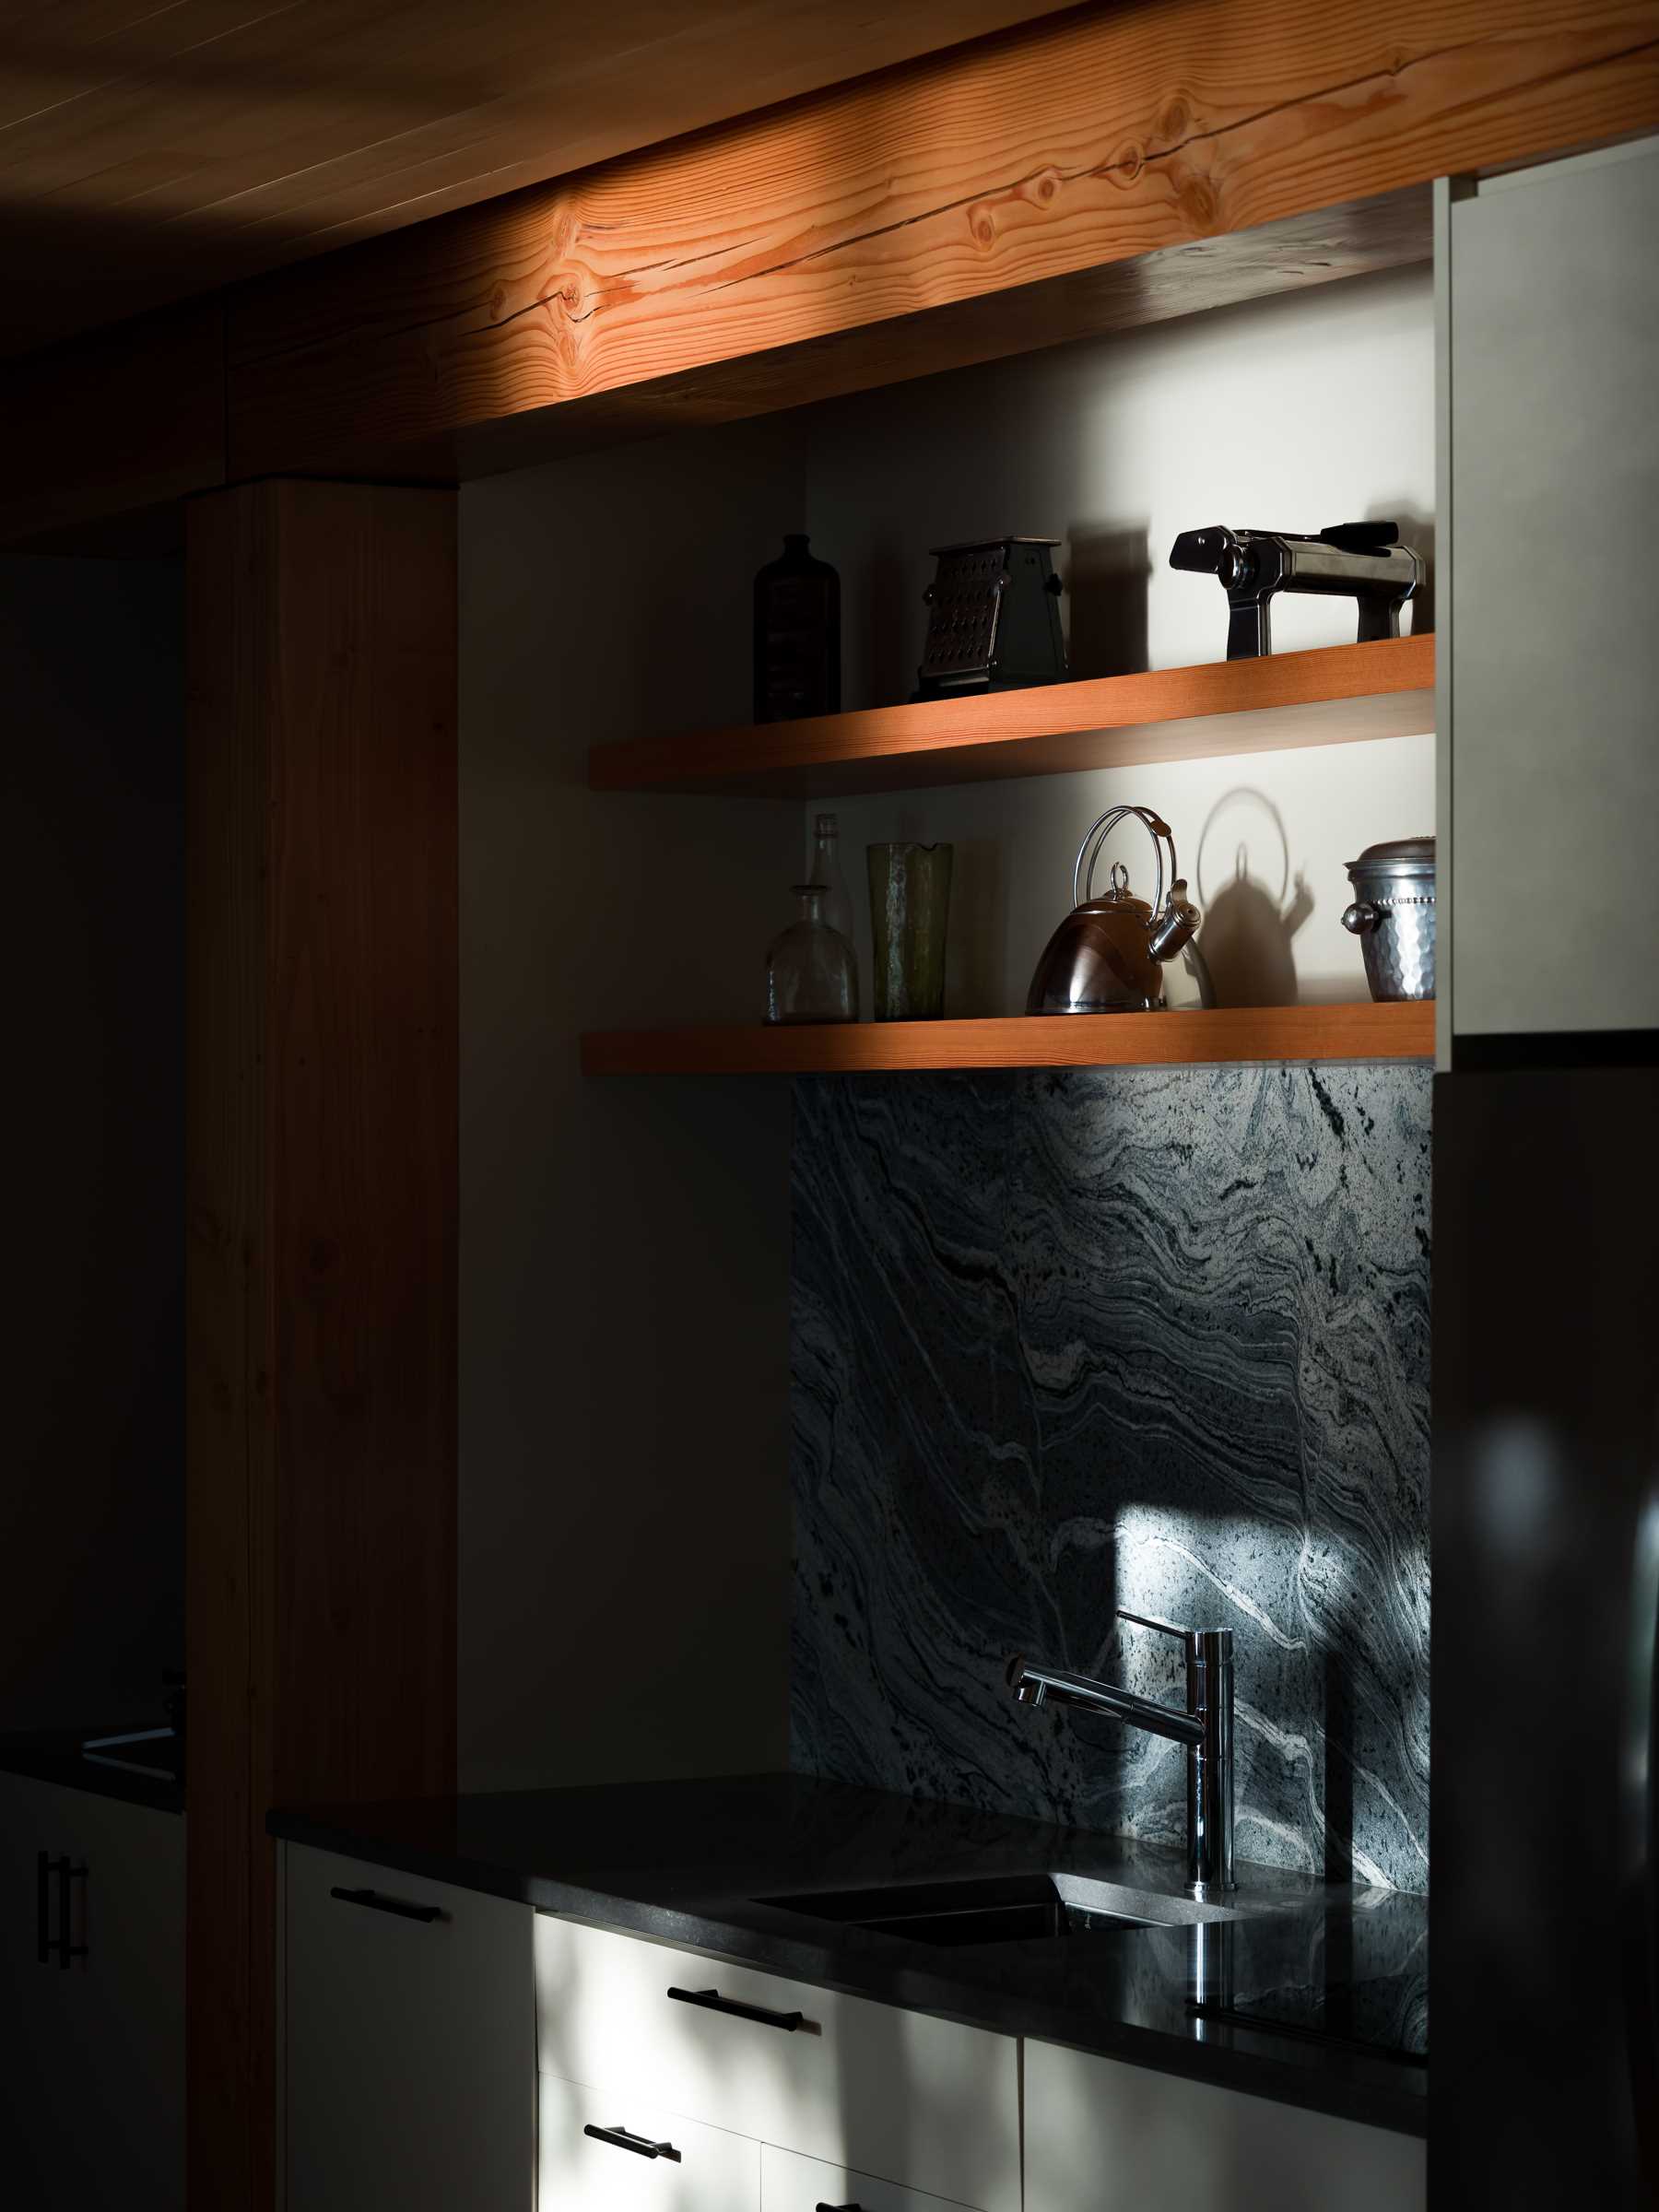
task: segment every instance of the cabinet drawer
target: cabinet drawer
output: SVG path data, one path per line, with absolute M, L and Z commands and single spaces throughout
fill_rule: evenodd
M 1426 2201 L 1425 2144 L 1413 2137 L 1043 2043 L 1026 2042 L 1026 2212 L 1420 2212 Z
M 1018 2212 L 1020 2198 L 1018 2057 L 1014 2040 L 550 1916 L 537 1915 L 535 1932 L 539 2066 L 568 2078 L 635 2090 L 673 2112 L 988 2212 Z M 676 2000 L 668 1992 L 706 1993 L 800 2024 L 794 2029 Z
M 820 2212 L 820 2207 L 831 2207 L 833 2212 L 972 2212 L 934 2195 L 916 2192 L 767 2145 L 762 2148 L 761 2181 L 761 2212 Z
M 760 2201 L 760 2147 L 759 2144 L 645 2104 L 624 2091 L 601 2091 L 545 2074 L 539 2078 L 539 2203 L 546 2212 L 758 2212 Z M 589 2128 L 630 2136 L 642 2143 L 665 2147 L 657 2158 L 589 2135 Z

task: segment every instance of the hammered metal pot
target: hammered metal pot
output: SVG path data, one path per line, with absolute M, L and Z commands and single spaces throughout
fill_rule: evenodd
M 1344 927 L 1360 939 L 1368 984 L 1373 1001 L 1422 1001 L 1435 997 L 1435 838 L 1419 837 L 1372 845 L 1347 866 L 1356 898 L 1340 917 Z

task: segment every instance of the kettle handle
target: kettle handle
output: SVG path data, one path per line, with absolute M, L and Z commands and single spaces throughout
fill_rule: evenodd
M 1074 908 L 1091 899 L 1094 872 L 1107 834 L 1126 815 L 1141 818 L 1153 841 L 1156 868 L 1156 887 L 1150 909 L 1155 916 L 1162 912 L 1164 877 L 1161 839 L 1169 843 L 1171 881 L 1179 879 L 1179 867 L 1171 831 L 1167 824 L 1149 808 L 1124 803 L 1107 809 L 1091 826 L 1079 847 L 1074 870 Z M 1087 876 L 1083 873 L 1086 857 L 1088 862 Z

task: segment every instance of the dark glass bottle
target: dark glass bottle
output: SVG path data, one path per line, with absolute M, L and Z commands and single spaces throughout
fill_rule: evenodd
M 810 555 L 806 534 L 786 535 L 783 555 L 759 571 L 754 586 L 754 714 L 758 724 L 838 712 L 841 704 L 840 579 L 832 567 Z

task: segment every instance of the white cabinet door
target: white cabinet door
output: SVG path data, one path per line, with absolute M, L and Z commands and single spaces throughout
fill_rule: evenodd
M 760 2145 L 644 2104 L 625 2092 L 601 2091 L 545 2074 L 539 2079 L 539 2205 L 542 2212 L 759 2212 L 760 2202 Z
M 65 2152 L 73 2155 L 84 2128 L 86 2099 L 76 2095 L 79 2071 L 69 2065 L 73 2010 L 65 1981 L 78 1976 L 40 1958 L 41 1924 L 49 1937 L 55 1932 L 58 1883 L 49 1877 L 43 1899 L 40 1894 L 40 1853 L 55 1858 L 73 1842 L 52 1817 L 53 1801 L 62 1794 L 41 1784 L 0 1774 L 0 2128 L 7 2190 L 19 2203 L 53 2208 L 70 2205 Z
M 79 2212 L 109 2204 L 134 2212 L 176 2212 L 183 2199 L 183 1821 L 180 1816 L 27 1778 L 0 1775 L 0 2100 L 7 2199 L 39 2212 Z M 83 1952 L 64 1968 L 55 1950 L 41 1963 L 41 1936 L 55 1947 L 65 1900 L 71 1943 Z M 66 1886 L 56 1868 L 65 1858 L 77 1872 Z M 41 1897 L 41 1854 L 50 1863 Z
M 701 2123 L 991 2212 L 1019 2212 L 1018 2045 L 1015 2039 L 553 1916 L 540 1913 L 535 1929 L 539 2063 L 545 2072 L 642 2096 Z
M 1420 2212 L 1426 2202 L 1425 2145 L 1418 2139 L 1043 2043 L 1025 2044 L 1025 2212 Z
M 531 2212 L 535 2190 L 535 2070 L 531 1908 L 288 1843 L 283 1849 L 286 1972 L 283 1992 L 286 2199 L 292 2212 Z
M 761 2172 L 761 2212 L 972 2212 L 972 2208 L 954 2206 L 937 2196 L 913 2192 L 876 2179 L 769 2146 L 763 2148 Z
M 1659 494 L 1659 151 L 1648 145 L 1518 171 L 1443 201 L 1439 232 L 1442 394 L 1441 577 L 1441 883 L 1451 873 L 1440 972 L 1455 1038 L 1659 1027 L 1659 976 L 1644 913 L 1659 806 L 1659 624 L 1654 612 L 1653 532 Z

